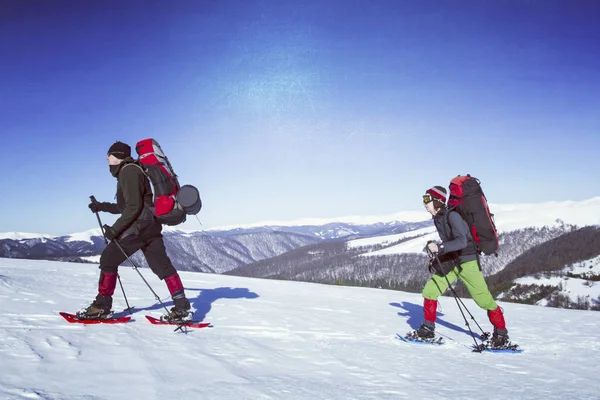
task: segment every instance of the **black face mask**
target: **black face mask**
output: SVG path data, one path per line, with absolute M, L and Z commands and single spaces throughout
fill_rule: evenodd
M 121 167 L 121 162 L 120 164 L 114 165 L 109 165 L 109 169 L 111 173 L 114 177 L 117 177 L 118 175 L 118 173 Z

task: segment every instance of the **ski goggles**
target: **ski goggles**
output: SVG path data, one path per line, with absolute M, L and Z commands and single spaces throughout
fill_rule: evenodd
M 433 201 L 435 199 L 429 194 L 425 194 L 421 197 L 423 197 L 423 203 L 426 204 L 427 204 Z

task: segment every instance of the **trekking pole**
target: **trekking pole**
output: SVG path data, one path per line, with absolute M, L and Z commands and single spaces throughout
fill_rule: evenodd
M 457 302 L 460 302 L 466 311 L 477 326 L 481 332 L 483 337 L 485 338 L 489 337 L 489 333 L 486 333 L 477 322 L 473 315 L 471 313 L 466 306 L 458 296 L 456 292 L 452 286 L 450 284 L 445 274 L 444 276 L 448 284 L 449 284 L 449 287 L 453 293 Z M 443 266 L 440 261 L 436 253 L 434 257 L 434 253 L 430 253 L 432 258 L 435 257 L 437 261 L 440 265 L 443 271 Z
M 117 277 L 127 306 L 126 311 L 129 311 L 130 314 L 132 314 L 132 308 L 134 308 L 129 305 L 120 277 L 120 276 L 117 272 Z M 95 212 L 103 237 L 104 241 L 108 246 L 108 241 L 104 235 L 104 231 L 98 211 Z M 96 204 L 97 202 L 94 196 L 93 195 L 89 197 L 93 203 Z
M 430 252 L 435 258 L 435 259 L 442 270 L 443 275 L 448 285 L 452 292 L 460 312 L 471 335 L 474 341 L 475 345 L 475 351 L 481 352 L 481 348 L 477 341 L 465 315 L 462 309 L 463 307 L 471 317 L 475 323 L 485 335 L 485 334 L 473 316 L 469 311 L 465 304 L 459 298 L 455 290 L 450 283 L 445 272 L 442 264 L 437 253 Z
M 165 310 L 167 314 L 170 314 L 165 304 L 161 300 L 160 298 L 152 288 L 143 275 L 138 269 L 138 268 L 135 264 L 130 258 L 127 254 L 125 250 L 117 240 L 114 239 L 110 241 L 112 243 L 113 241 L 118 248 L 123 254 L 131 265 L 134 270 L 138 273 L 144 282 L 148 287 L 155 297 L 155 298 L 162 306 Z M 174 331 L 180 330 L 185 333 L 187 333 L 187 328 L 184 332 L 183 327 L 187 326 L 180 316 L 178 326 Z M 90 198 L 94 198 L 91 195 Z M 100 220 L 98 216 L 99 222 Z
M 489 334 L 485 332 L 477 322 L 473 315 L 471 313 L 461 299 L 457 294 L 454 288 L 451 285 L 449 286 L 457 302 L 460 302 L 475 324 L 479 329 L 481 331 L 482 335 L 487 337 Z M 446 276 L 446 280 L 449 284 L 447 277 Z

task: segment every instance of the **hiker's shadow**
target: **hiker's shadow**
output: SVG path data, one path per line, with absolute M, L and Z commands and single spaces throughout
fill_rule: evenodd
M 198 291 L 200 293 L 194 298 L 189 298 L 192 306 L 195 310 L 193 318 L 194 320 L 203 321 L 211 309 L 214 302 L 220 299 L 254 299 L 259 297 L 259 295 L 251 291 L 247 288 L 242 288 L 220 287 L 221 288 L 208 289 L 196 288 L 198 289 L 190 288 L 185 288 L 186 292 Z
M 195 291 L 200 292 L 197 297 L 191 298 L 188 294 L 188 298 L 192 307 L 196 310 L 191 318 L 194 320 L 203 321 L 206 316 L 211 309 L 214 302 L 220 299 L 239 299 L 243 298 L 250 299 L 258 298 L 260 296 L 246 288 L 241 288 L 221 287 L 213 289 L 193 288 L 185 288 L 186 294 Z M 135 307 L 135 311 L 142 311 L 165 310 L 163 306 L 159 303 L 156 303 L 148 307 L 140 308 Z M 167 309 L 173 305 L 173 300 L 169 301 L 163 301 L 163 303 Z
M 411 328 L 415 330 L 419 328 L 423 320 L 423 307 L 420 305 L 408 302 L 404 302 L 400 303 L 390 303 L 391 306 L 397 307 L 406 311 L 402 312 L 398 312 L 398 315 L 402 317 L 408 317 L 407 323 Z M 438 310 L 436 320 L 436 325 L 440 325 L 452 330 L 470 335 L 469 331 L 454 324 L 447 322 L 439 317 L 445 315 Z

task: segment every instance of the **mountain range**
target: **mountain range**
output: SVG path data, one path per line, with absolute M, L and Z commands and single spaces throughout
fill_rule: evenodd
M 404 212 L 386 216 L 360 216 L 332 219 L 307 219 L 285 222 L 271 221 L 249 225 L 220 227 L 202 231 L 184 231 L 168 228 L 163 231 L 168 253 L 179 270 L 279 279 L 306 281 L 342 285 L 380 287 L 418 292 L 428 278 L 427 259 L 422 250 L 427 241 L 438 239 L 428 213 L 422 212 Z M 582 252 L 579 247 L 570 245 L 575 235 L 583 243 L 595 243 L 596 225 L 600 224 L 600 197 L 588 200 L 504 205 L 490 204 L 500 236 L 500 249 L 497 256 L 482 257 L 482 269 L 495 293 L 511 301 L 534 302 L 545 306 L 559 303 L 556 299 L 568 299 L 560 304 L 575 307 L 578 300 L 563 291 L 565 284 L 554 285 L 550 291 L 547 284 L 531 284 L 530 279 L 540 279 L 539 272 L 551 273 L 564 280 L 573 264 L 590 262 L 600 254 L 600 246 L 589 245 L 592 251 Z M 98 262 L 100 253 L 105 245 L 98 228 L 81 233 L 58 237 L 38 234 L 12 233 L 0 234 L 0 257 L 45 259 L 84 262 Z M 530 268 L 533 262 L 528 253 L 550 255 L 557 246 L 561 248 L 561 263 L 547 270 L 542 267 Z M 593 268 L 591 274 L 581 276 L 585 290 L 579 296 L 587 296 L 588 309 L 599 304 L 595 289 L 596 272 Z M 133 261 L 145 267 L 144 258 L 138 253 L 132 257 Z M 527 290 L 523 289 L 523 278 L 527 283 Z M 534 271 L 536 278 L 526 272 Z
M 253 262 L 273 257 L 296 248 L 316 243 L 375 235 L 384 235 L 407 231 L 431 224 L 430 221 L 413 222 L 389 221 L 390 222 L 361 223 L 327 222 L 322 225 L 268 225 L 190 232 L 167 228 L 163 232 L 167 251 L 177 269 L 188 271 L 222 273 Z M 17 232 L 0 234 L 0 257 L 42 259 L 82 262 L 99 262 L 99 255 L 105 246 L 101 232 L 98 228 L 75 234 L 56 237 L 40 234 L 30 234 Z M 134 262 L 147 266 L 141 254 L 135 254 L 132 258 Z

